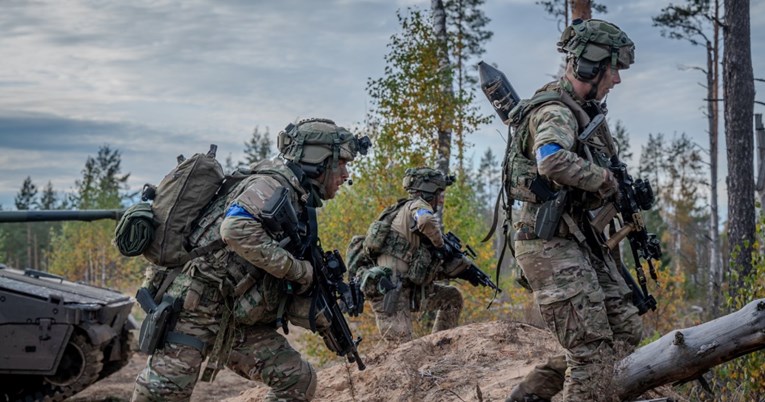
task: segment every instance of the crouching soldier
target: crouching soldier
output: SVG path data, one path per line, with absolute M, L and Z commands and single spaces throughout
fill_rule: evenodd
M 452 286 L 435 283 L 436 279 L 456 276 L 470 265 L 465 259 L 455 259 L 444 265 L 442 251 L 444 243 L 440 222 L 435 212 L 443 205 L 445 188 L 453 183 L 454 177 L 445 175 L 436 169 L 424 168 L 407 168 L 403 184 L 410 196 L 387 208 L 369 228 L 363 245 L 364 251 L 373 261 L 372 266 L 360 267 L 357 275 L 361 280 L 361 287 L 366 299 L 370 300 L 376 319 L 376 323 L 382 337 L 389 342 L 400 343 L 412 340 L 412 313 L 422 310 L 436 313 L 432 331 L 435 332 L 456 327 L 463 307 L 463 299 L 459 290 Z
M 311 310 L 312 298 L 307 295 L 313 284 L 314 268 L 309 261 L 296 258 L 290 251 L 296 244 L 286 241 L 289 236 L 283 232 L 275 232 L 267 226 L 267 210 L 277 198 L 289 204 L 301 227 L 307 228 L 316 225 L 313 209 L 322 206 L 322 200 L 332 199 L 349 176 L 346 165 L 360 152 L 364 155 L 370 144 L 368 138 L 359 138 L 330 120 L 310 119 L 289 125 L 279 134 L 278 143 L 282 158 L 265 161 L 252 166 L 250 174 L 231 190 L 219 217 L 202 217 L 196 231 L 209 230 L 213 238 L 216 230 L 226 245 L 219 251 L 191 260 L 173 281 L 167 292 L 172 297 L 185 301 L 173 331 L 176 335 L 167 339 L 166 344 L 149 358 L 147 366 L 136 379 L 133 401 L 159 400 L 168 401 L 189 400 L 200 373 L 202 362 L 209 357 L 207 367 L 215 370 L 223 364 L 244 378 L 265 383 L 271 388 L 265 400 L 307 401 L 312 399 L 316 389 L 316 372 L 276 329 L 287 321 L 306 328 L 313 326 L 323 335 L 329 325 L 323 315 Z

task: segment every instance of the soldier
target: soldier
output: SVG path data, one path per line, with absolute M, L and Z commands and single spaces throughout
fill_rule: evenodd
M 445 188 L 453 183 L 454 179 L 433 168 L 407 168 L 403 184 L 410 198 L 400 200 L 394 205 L 387 208 L 378 220 L 371 225 L 364 243 L 365 250 L 375 262 L 375 266 L 359 268 L 362 291 L 370 302 L 375 313 L 377 326 L 383 338 L 395 344 L 412 340 L 412 313 L 420 310 L 436 312 L 433 333 L 457 326 L 463 303 L 462 295 L 456 287 L 434 283 L 438 277 L 454 277 L 467 268 L 465 261 L 456 259 L 445 267 L 437 250 L 444 247 L 443 235 L 436 212 L 443 204 Z
M 307 401 L 312 399 L 316 388 L 316 372 L 277 330 L 277 322 L 286 320 L 308 329 L 313 318 L 320 334 L 329 326 L 322 313 L 309 318 L 312 299 L 304 295 L 313 283 L 313 268 L 310 262 L 296 258 L 285 248 L 284 233 L 271 233 L 262 223 L 261 214 L 265 204 L 273 195 L 287 190 L 288 199 L 303 224 L 316 224 L 308 209 L 321 207 L 323 200 L 332 199 L 349 176 L 347 165 L 360 152 L 364 155 L 370 145 L 368 137 L 360 138 L 328 119 L 310 119 L 289 125 L 279 134 L 278 145 L 283 159 L 267 160 L 252 166 L 250 174 L 231 190 L 226 199 L 225 214 L 216 217 L 212 225 L 199 224 L 193 236 L 215 237 L 216 231 L 225 243 L 225 249 L 189 261 L 166 293 L 185 302 L 173 332 L 177 334 L 149 358 L 147 367 L 138 375 L 132 401 L 178 401 L 189 400 L 200 373 L 202 362 L 210 356 L 203 378 L 215 372 L 222 363 L 243 377 L 265 383 L 271 388 L 265 400 Z
M 528 200 L 522 204 L 519 220 L 515 224 L 515 256 L 533 291 L 542 316 L 550 330 L 565 350 L 565 356 L 556 356 L 536 368 L 512 391 L 508 401 L 548 401 L 563 388 L 565 401 L 590 401 L 602 399 L 604 395 L 598 393 L 598 371 L 608 373 L 600 364 L 612 357 L 614 341 L 621 341 L 630 346 L 637 346 L 642 334 L 642 325 L 637 308 L 631 304 L 631 292 L 618 272 L 614 259 L 597 241 L 598 237 L 588 220 L 589 211 L 595 211 L 617 192 L 618 184 L 603 161 L 589 159 L 578 153 L 582 149 L 578 137 L 593 116 L 605 112 L 602 102 L 613 87 L 621 82 L 620 72 L 634 62 L 634 44 L 623 31 L 611 23 L 594 20 L 575 20 L 563 33 L 557 49 L 567 55 L 566 73 L 559 81 L 550 83 L 538 90 L 533 98 L 510 112 L 516 127 L 517 148 L 510 148 L 507 158 L 511 160 L 522 158 L 532 167 L 528 179 L 514 178 L 513 183 L 529 183 L 539 176 L 551 192 L 569 190 L 569 201 L 562 208 L 562 218 L 549 225 L 549 239 L 538 238 L 544 231 L 544 213 L 537 214 L 542 206 L 541 200 Z M 510 175 L 521 176 L 525 173 L 518 169 Z M 528 189 L 528 194 L 542 194 L 538 190 Z

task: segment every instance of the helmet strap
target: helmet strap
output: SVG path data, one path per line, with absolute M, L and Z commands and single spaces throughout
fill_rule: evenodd
M 591 85 L 590 89 L 586 95 L 585 100 L 587 101 L 596 99 L 598 88 L 602 81 L 605 75 L 605 71 L 610 67 L 606 64 L 603 64 L 598 73 L 593 79 L 589 80 L 581 80 L 588 83 Z

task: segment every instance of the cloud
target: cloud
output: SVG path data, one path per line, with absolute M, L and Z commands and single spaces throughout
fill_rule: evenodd
M 239 158 L 254 126 L 269 127 L 273 135 L 286 124 L 300 118 L 318 116 L 332 118 L 346 127 L 363 120 L 367 107 L 366 79 L 382 76 L 389 37 L 399 31 L 395 10 L 415 6 L 426 11 L 431 3 L 424 0 L 338 0 L 315 2 L 296 0 L 268 1 L 232 0 L 223 2 L 207 0 L 65 1 L 46 0 L 34 2 L 4 1 L 0 21 L 0 46 L 3 50 L 0 78 L 0 203 L 7 205 L 27 174 L 42 186 L 51 177 L 56 188 L 68 189 L 80 173 L 88 154 L 93 156 L 104 143 L 119 149 L 123 156 L 123 171 L 131 173 L 130 185 L 138 189 L 145 181 L 158 181 L 173 165 L 176 154 L 204 151 L 210 142 L 220 145 L 219 155 Z M 681 42 L 664 39 L 649 18 L 660 11 L 661 5 L 651 0 L 640 0 L 611 4 L 605 17 L 625 29 L 637 44 L 637 61 L 610 97 L 611 119 L 622 119 L 632 136 L 635 151 L 649 132 L 688 132 L 703 137 L 706 121 L 701 111 L 703 94 L 698 73 L 677 71 L 678 64 L 704 64 L 704 51 Z M 533 2 L 525 0 L 495 0 L 484 5 L 494 35 L 482 58 L 501 67 L 522 97 L 528 97 L 557 71 L 561 56 L 554 49 L 560 35 L 556 21 Z M 756 77 L 765 66 L 765 2 L 751 4 L 753 57 Z M 478 155 L 488 147 L 501 148 L 505 128 L 495 122 L 470 138 Z M 494 114 L 479 94 L 478 104 L 486 114 Z
M 157 183 L 175 164 L 175 156 L 182 153 L 189 155 L 196 152 L 206 152 L 210 142 L 219 145 L 219 154 L 222 161 L 230 152 L 238 157 L 244 144 L 220 134 L 199 136 L 159 130 L 127 122 L 73 119 L 55 115 L 37 113 L 1 111 L 0 116 L 0 204 L 8 208 L 26 176 L 30 176 L 35 184 L 41 187 L 50 180 L 56 191 L 72 191 L 75 180 L 81 179 L 81 173 L 88 157 L 97 155 L 99 147 L 106 146 L 118 150 L 122 156 L 122 173 L 131 173 L 130 187 L 135 191 L 145 182 Z

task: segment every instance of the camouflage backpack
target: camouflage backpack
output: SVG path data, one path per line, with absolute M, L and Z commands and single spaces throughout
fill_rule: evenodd
M 149 261 L 157 266 L 171 268 L 181 266 L 191 259 L 223 247 L 222 240 L 199 245 L 199 239 L 191 239 L 192 231 L 199 225 L 210 225 L 204 218 L 219 214 L 211 214 L 210 209 L 221 209 L 224 197 L 216 197 L 217 194 L 224 194 L 245 175 L 225 176 L 221 166 L 215 158 L 217 146 L 212 145 L 207 153 L 198 153 L 187 159 L 180 155 L 177 159 L 179 164 L 165 176 L 158 186 L 145 185 L 142 199 L 151 203 L 139 203 L 128 209 L 118 224 L 115 234 L 115 241 L 123 255 L 132 256 L 141 254 Z M 140 239 L 136 239 L 135 228 L 139 225 L 136 218 L 145 218 L 151 216 L 153 230 L 144 230 Z M 134 244 L 141 240 L 139 247 Z
M 347 265 L 350 277 L 353 278 L 361 268 L 370 267 L 375 265 L 375 260 L 382 250 L 391 228 L 392 222 L 400 208 L 410 199 L 399 199 L 397 203 L 386 208 L 369 227 L 366 235 L 357 235 L 352 238 L 346 252 L 346 257 Z

